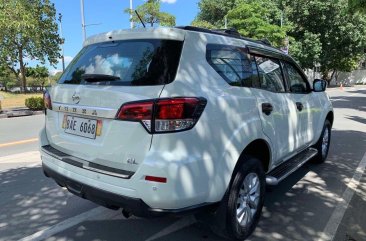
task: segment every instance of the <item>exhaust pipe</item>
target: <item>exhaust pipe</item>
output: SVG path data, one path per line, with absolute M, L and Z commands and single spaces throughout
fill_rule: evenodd
M 125 216 L 123 217 L 127 219 L 131 217 L 132 216 L 131 212 L 128 211 L 124 209 L 122 209 L 122 215 Z

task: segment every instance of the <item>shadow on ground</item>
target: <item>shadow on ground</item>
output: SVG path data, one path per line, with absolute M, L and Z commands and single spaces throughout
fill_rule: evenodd
M 353 175 L 364 153 L 366 142 L 366 133 L 355 131 L 334 131 L 332 144 L 327 162 L 320 165 L 308 163 L 297 171 L 278 186 L 267 191 L 267 195 L 262 219 L 251 240 L 314 240 L 319 238 L 333 211 L 339 202 L 348 182 Z M 136 218 L 127 220 L 119 218 L 114 220 L 87 221 L 56 235 L 48 240 L 126 240 L 130 241 L 155 240 L 161 241 L 170 240 L 222 240 L 205 227 L 198 223 L 161 237 L 154 239 L 148 239 L 179 221 L 181 219 L 165 218 L 153 219 L 149 220 Z
M 278 186 L 267 192 L 263 215 L 258 227 L 250 240 L 315 240 L 319 238 L 333 211 L 340 201 L 347 184 L 352 177 L 366 149 L 366 129 L 362 131 L 353 131 L 333 130 L 331 149 L 327 162 L 320 165 L 307 164 L 294 173 Z M 51 180 L 44 178 L 40 167 L 35 168 L 19 168 L 0 173 L 0 240 L 16 240 L 59 222 L 69 217 L 87 210 L 95 206 L 89 202 L 70 195 L 57 186 Z M 149 220 L 134 218 L 126 220 L 121 218 L 106 220 L 88 220 L 61 232 L 47 240 L 124 240 L 129 241 L 150 240 L 191 240 L 222 240 L 200 224 L 196 223 L 169 234 L 158 237 L 154 235 L 182 220 L 175 218 L 162 218 Z M 333 101 L 334 107 L 366 110 L 366 106 L 361 104 L 366 98 L 360 97 L 340 97 Z M 366 241 L 366 236 L 358 231 L 357 224 L 350 222 L 354 227 L 347 228 L 344 232 L 356 232 L 358 237 Z M 364 123 L 365 119 L 361 117 L 350 116 L 353 120 Z M 351 214 L 350 218 L 356 222 L 356 217 Z M 365 202 L 359 201 L 359 205 L 365 205 Z M 364 181 L 361 186 L 364 187 Z
M 23 167 L 21 168 L 12 169 L 0 173 L 0 240 L 18 240 L 23 237 L 30 235 L 50 226 L 54 225 L 63 220 L 96 206 L 90 202 L 80 199 L 68 193 L 62 189 L 51 180 L 47 178 L 43 175 L 42 168 L 38 167 Z

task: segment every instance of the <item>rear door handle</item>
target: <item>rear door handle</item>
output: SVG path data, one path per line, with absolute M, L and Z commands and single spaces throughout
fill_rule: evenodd
M 297 109 L 300 111 L 304 110 L 303 109 L 303 104 L 300 102 L 296 102 Z
M 273 107 L 271 103 L 262 103 L 262 112 L 267 115 L 270 115 L 273 110 Z

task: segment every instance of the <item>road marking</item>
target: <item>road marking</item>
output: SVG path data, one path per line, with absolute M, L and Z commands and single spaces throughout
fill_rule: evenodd
M 74 226 L 84 221 L 92 219 L 97 216 L 99 221 L 102 217 L 107 218 L 109 218 L 114 215 L 115 215 L 115 211 L 102 207 L 97 207 L 73 217 L 65 220 L 57 224 L 50 227 L 37 232 L 24 238 L 20 239 L 20 241 L 38 241 L 46 239 L 58 233 Z M 113 214 L 110 213 L 113 212 Z
M 16 145 L 29 143 L 38 141 L 38 138 L 34 138 L 30 139 L 24 140 L 12 142 L 0 144 L 0 148 L 3 147 L 11 146 Z
M 340 224 L 346 211 L 351 200 L 359 184 L 366 167 L 366 153 L 365 153 L 355 172 L 355 173 L 351 180 L 347 185 L 347 187 L 342 196 L 341 200 L 336 207 L 323 231 L 323 232 L 319 241 L 330 241 L 334 239 L 335 235 Z
M 182 229 L 195 223 L 196 223 L 196 220 L 192 214 L 181 219 L 169 226 L 165 228 L 159 232 L 148 238 L 146 241 L 150 241 L 155 240 L 162 237 L 177 231 Z

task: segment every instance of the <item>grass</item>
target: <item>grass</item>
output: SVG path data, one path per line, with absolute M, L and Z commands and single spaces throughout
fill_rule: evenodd
M 0 92 L 0 96 L 1 106 L 3 110 L 5 109 L 17 107 L 25 107 L 25 99 L 32 97 L 41 97 L 43 96 L 42 93 L 21 94 L 17 94 L 1 91 Z

